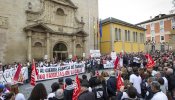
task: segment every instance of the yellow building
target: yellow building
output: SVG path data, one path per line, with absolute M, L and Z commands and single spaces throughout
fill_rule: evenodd
M 108 54 L 112 51 L 114 51 L 118 53 L 122 51 L 122 50 L 129 53 L 134 52 L 138 52 L 143 51 L 144 53 L 145 49 L 144 43 L 145 41 L 145 33 L 146 29 L 142 28 L 137 26 L 120 20 L 113 18 L 110 17 L 102 21 L 102 36 L 100 41 L 100 45 L 101 53 L 104 54 Z

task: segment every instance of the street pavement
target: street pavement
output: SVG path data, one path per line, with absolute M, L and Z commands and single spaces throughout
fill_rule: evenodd
M 33 88 L 33 86 L 32 86 L 28 83 L 29 84 L 24 84 L 20 86 L 19 85 L 19 89 L 20 93 L 23 93 L 26 98 L 27 99 L 28 99 Z M 50 80 L 49 80 L 37 82 L 38 83 L 42 83 L 45 85 L 48 95 L 51 91 L 51 87 L 52 83 L 57 82 L 58 82 L 58 78 Z M 88 79 L 90 78 L 90 74 L 88 73 L 83 73 L 87 75 Z M 71 79 L 75 80 L 75 74 L 74 76 L 70 76 Z M 109 72 L 111 69 L 105 69 L 105 71 Z M 84 74 L 79 74 L 79 78 L 82 78 L 82 75 Z M 99 73 L 100 74 L 103 70 L 100 70 Z M 65 78 L 67 78 L 66 76 Z

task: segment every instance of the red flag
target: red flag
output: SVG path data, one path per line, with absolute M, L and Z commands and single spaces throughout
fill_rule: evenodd
M 155 63 L 151 56 L 152 55 L 146 54 L 145 56 L 147 59 L 147 63 L 146 67 L 149 68 L 151 68 L 155 66 Z
M 118 69 L 119 60 L 119 56 L 118 58 L 117 56 L 114 64 L 114 70 Z
M 18 65 L 17 69 L 13 78 L 14 81 L 18 81 L 22 67 L 21 64 L 18 64 Z
M 33 59 L 32 67 L 31 80 L 30 84 L 33 86 L 37 85 L 36 84 L 36 79 L 35 78 L 38 74 L 38 72 L 36 68 L 34 60 Z
M 78 77 L 78 75 L 76 75 L 76 81 L 75 79 L 76 85 L 76 86 L 73 92 L 72 100 L 78 100 L 78 97 L 80 92 L 81 86 L 80 85 L 80 81 Z
M 117 85 L 117 90 L 120 90 L 121 86 L 124 86 L 124 84 L 121 77 L 121 74 L 119 73 L 117 78 L 116 87 Z

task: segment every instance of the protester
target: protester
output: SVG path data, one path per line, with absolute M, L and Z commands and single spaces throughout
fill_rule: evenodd
M 116 83 L 117 83 L 116 80 L 115 72 L 113 71 L 110 72 L 110 77 L 107 81 L 107 89 L 109 97 L 110 98 L 114 96 L 116 96 L 116 90 L 117 92 Z
M 87 80 L 87 76 L 86 75 L 82 75 L 82 82 L 81 83 L 89 87 L 90 85 L 89 86 L 89 81 Z
M 4 100 L 4 94 L 5 96 L 3 89 L 4 91 L 5 86 L 2 84 L 0 84 L 0 100 Z
M 153 81 L 151 85 L 151 90 L 152 90 L 154 94 L 152 98 L 150 99 L 153 100 L 168 100 L 167 96 L 160 90 L 160 85 L 157 81 Z
M 173 96 L 173 91 L 175 88 L 175 75 L 173 73 L 173 69 L 172 68 L 168 68 L 166 72 L 166 77 L 168 81 L 168 91 L 169 93 L 167 94 Z
M 15 84 L 11 86 L 11 92 L 13 92 L 16 96 L 19 92 L 18 84 Z
M 60 88 L 64 89 L 65 88 L 64 85 L 64 79 L 62 77 L 58 79 L 58 82 L 60 86 Z
M 81 84 L 81 89 L 79 97 L 78 95 L 78 100 L 98 100 L 96 99 L 95 98 L 95 94 L 93 92 L 89 92 L 88 87 L 89 87 L 88 84 L 84 83 L 86 84 L 82 83 Z
M 52 91 L 48 96 L 48 98 L 52 98 L 55 97 L 55 93 L 60 87 L 58 82 L 55 82 L 51 85 Z
M 42 100 L 47 99 L 47 92 L 45 87 L 44 84 L 40 83 L 38 83 L 33 89 L 30 96 L 28 100 Z
M 97 80 L 98 82 L 95 70 L 92 70 L 90 73 L 91 78 L 89 80 L 89 84 L 91 88 L 95 87 L 97 84 Z
M 135 67 L 133 69 L 133 73 L 134 74 L 130 75 L 130 80 L 129 78 L 130 81 L 136 89 L 139 94 L 141 95 L 141 84 L 142 80 L 139 74 L 138 69 L 139 68 Z
M 7 92 L 4 98 L 4 100 L 15 100 L 15 94 L 11 92 L 8 93 Z
M 22 93 L 18 93 L 15 98 L 15 100 L 26 100 L 23 94 Z M 32 100 L 41 100 L 39 99 L 29 99 Z
M 115 100 L 139 100 L 139 98 L 137 96 L 137 91 L 135 87 L 131 86 L 129 86 L 125 92 L 124 87 L 121 87 L 120 91 L 119 92 L 117 95 L 117 99 Z
M 66 81 L 66 87 L 64 91 L 64 100 L 72 100 L 73 93 L 74 87 L 73 83 L 71 78 L 66 78 L 65 83 Z
M 164 84 L 164 79 L 163 78 L 159 78 L 158 81 L 160 84 L 160 90 L 166 95 L 167 90 L 166 89 L 165 85 Z
M 48 99 L 50 100 L 64 100 L 64 90 L 62 89 L 58 89 L 55 93 L 55 97 L 51 98 Z

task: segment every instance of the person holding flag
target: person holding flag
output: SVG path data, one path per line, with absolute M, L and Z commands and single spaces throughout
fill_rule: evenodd
M 64 100 L 73 100 L 73 92 L 74 94 L 74 98 L 76 98 L 77 97 L 74 92 L 74 88 L 76 88 L 74 86 L 71 78 L 66 78 L 65 80 L 66 86 L 64 90 Z M 76 90 L 78 91 L 80 90 Z M 77 93 L 79 92 L 75 92 Z

